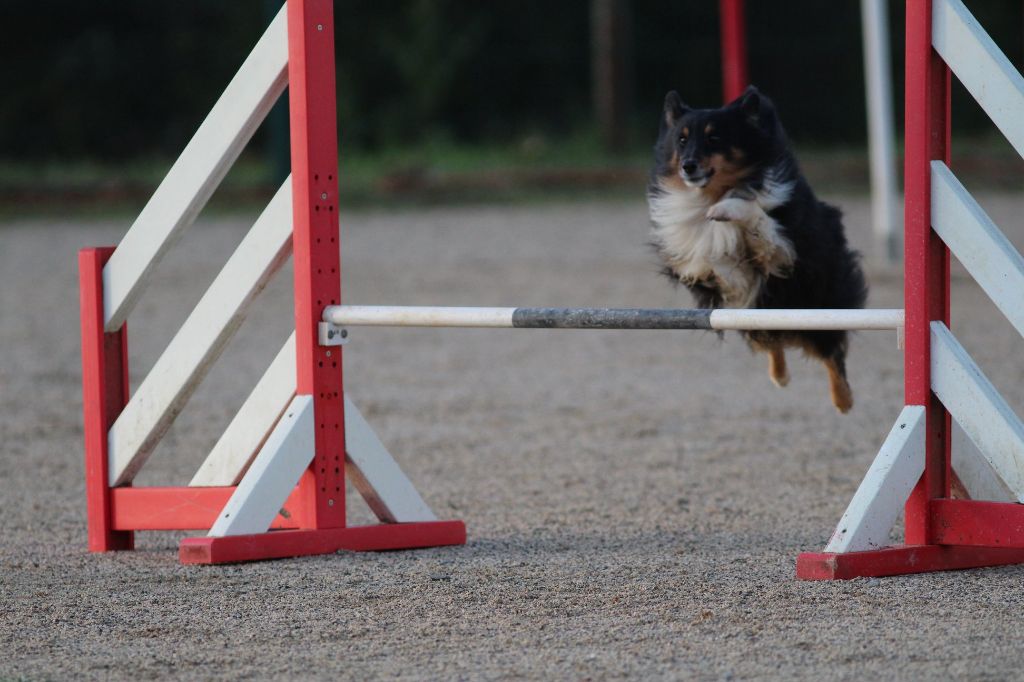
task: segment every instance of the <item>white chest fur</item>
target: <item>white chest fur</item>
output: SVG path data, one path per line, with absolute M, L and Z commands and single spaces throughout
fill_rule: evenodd
M 765 245 L 772 253 L 781 257 L 779 261 L 782 265 L 791 265 L 793 261 L 792 245 L 779 232 L 778 226 L 765 212 L 787 201 L 793 186 L 770 183 L 748 204 L 752 209 L 742 221 L 708 219 L 708 212 L 713 204 L 699 190 L 662 185 L 662 192 L 649 198 L 649 209 L 653 227 L 653 238 L 663 258 L 682 283 L 706 282 L 715 284 L 721 292 L 726 306 L 744 308 L 754 306 L 772 264 L 750 248 L 752 242 Z

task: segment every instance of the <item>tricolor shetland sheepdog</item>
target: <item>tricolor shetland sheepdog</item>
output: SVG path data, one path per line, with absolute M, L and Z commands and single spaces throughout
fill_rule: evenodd
M 839 209 L 818 200 L 799 169 L 771 100 L 750 86 L 741 97 L 719 109 L 696 109 L 686 106 L 674 90 L 666 95 L 647 196 L 655 246 L 664 263 L 664 274 L 688 287 L 701 308 L 862 308 L 868 292 L 858 255 L 847 246 Z M 782 332 L 751 331 L 742 333 L 752 349 L 769 355 L 769 374 L 774 383 L 784 387 L 789 381 L 784 349 L 792 346 L 823 362 L 828 371 L 832 403 L 843 414 L 854 405 L 845 365 L 848 343 L 847 331 Z

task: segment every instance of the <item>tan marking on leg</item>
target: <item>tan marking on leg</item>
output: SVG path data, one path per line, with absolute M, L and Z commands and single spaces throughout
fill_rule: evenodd
M 831 400 L 838 411 L 845 414 L 853 407 L 853 399 L 852 390 L 847 380 L 840 373 L 834 360 L 827 359 L 823 361 L 829 373 L 829 379 Z
M 769 375 L 773 383 L 780 387 L 785 387 L 790 381 L 785 355 L 783 348 L 781 346 L 769 349 Z

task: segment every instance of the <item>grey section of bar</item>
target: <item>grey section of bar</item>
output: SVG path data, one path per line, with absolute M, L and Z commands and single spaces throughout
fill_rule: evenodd
M 712 310 L 688 309 L 614 309 L 592 308 L 517 308 L 512 315 L 513 327 L 520 328 L 604 329 L 711 329 L 710 318 Z

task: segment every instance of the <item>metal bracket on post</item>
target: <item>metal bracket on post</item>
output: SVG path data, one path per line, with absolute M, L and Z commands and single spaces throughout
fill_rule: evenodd
M 320 346 L 341 346 L 347 344 L 348 340 L 348 330 L 330 322 L 322 321 L 318 323 L 318 342 Z

